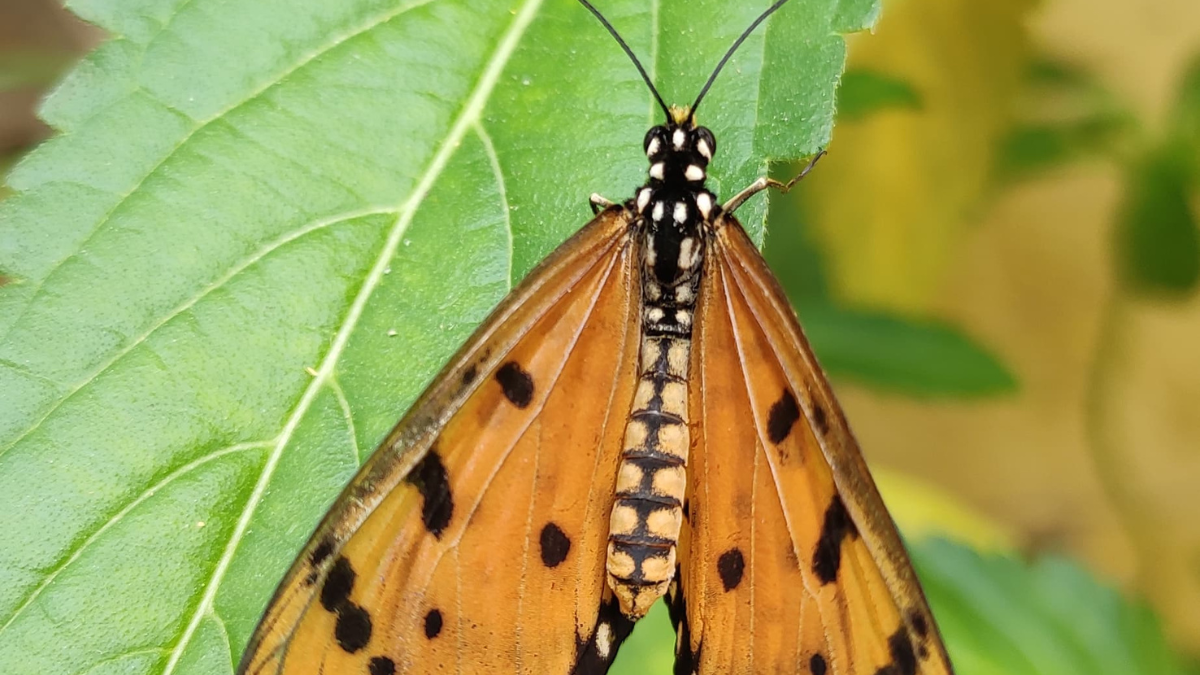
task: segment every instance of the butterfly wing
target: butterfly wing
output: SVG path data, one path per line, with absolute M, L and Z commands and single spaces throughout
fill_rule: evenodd
M 679 636 L 676 673 L 811 673 L 815 675 L 945 675 L 952 671 L 931 615 L 893 523 L 883 505 L 843 415 L 783 293 L 755 247 L 732 216 L 723 216 L 712 236 L 695 324 L 691 419 L 699 420 L 689 467 L 689 490 L 680 582 L 669 600 Z
M 281 584 L 248 647 L 238 672 L 245 675 L 391 674 L 421 672 L 602 672 L 633 625 L 623 618 L 605 586 L 605 549 L 624 419 L 634 389 L 638 323 L 637 268 L 628 212 L 619 206 L 607 209 L 528 276 L 457 354 L 341 495 Z

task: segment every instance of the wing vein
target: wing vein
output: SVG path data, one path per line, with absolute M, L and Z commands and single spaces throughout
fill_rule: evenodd
M 626 329 L 622 335 L 622 340 L 608 399 L 608 404 L 599 434 L 600 439 L 605 439 L 614 408 L 614 401 L 618 387 L 620 370 L 624 361 L 622 357 L 628 347 L 629 336 L 634 330 L 639 330 L 638 319 L 640 312 L 634 312 L 635 321 L 626 322 Z M 596 491 L 597 484 L 596 477 L 599 472 L 602 453 L 597 451 L 593 463 L 592 476 L 588 483 L 588 494 L 584 522 L 589 522 L 595 501 L 593 497 Z M 581 580 L 584 576 L 584 569 L 586 562 L 581 556 L 578 560 L 576 566 L 576 581 Z M 617 258 L 622 265 L 627 264 L 628 248 L 625 248 Z M 577 583 L 575 588 L 576 610 L 579 606 L 579 600 L 582 584 Z M 639 300 L 630 304 L 640 305 L 640 287 L 637 283 L 633 285 L 637 288 L 630 293 L 639 293 Z
M 795 529 L 791 521 L 784 492 L 778 476 L 778 467 L 767 452 L 768 464 L 776 490 L 775 490 L 797 561 L 803 560 L 797 542 Z M 739 328 L 739 324 L 733 310 L 730 283 L 724 283 L 726 301 L 738 354 L 739 363 L 744 365 L 746 360 L 743 342 Z M 755 408 L 751 405 L 758 442 L 763 448 L 767 447 L 763 426 Z M 741 371 L 748 396 L 752 396 L 752 389 L 746 369 L 742 366 Z M 806 591 L 812 595 L 816 595 L 809 582 L 808 577 L 801 568 L 801 578 Z M 745 296 L 738 287 L 737 291 L 745 302 Z M 777 361 L 780 354 L 772 346 Z M 726 276 L 722 267 L 722 279 Z M 724 259 L 728 263 L 728 254 Z M 761 327 L 761 322 L 755 318 Z
M 468 522 L 478 509 L 484 495 L 488 492 L 492 483 L 505 464 L 515 448 L 534 421 L 539 418 L 551 394 L 547 394 L 529 416 L 528 420 L 509 446 L 501 455 L 501 458 L 481 487 L 480 495 L 465 513 L 463 522 Z M 590 301 L 589 307 L 574 334 L 561 363 L 551 379 L 547 391 L 552 392 L 556 385 L 572 354 L 577 343 L 589 321 L 602 294 L 619 256 L 614 256 L 603 276 L 597 285 L 597 289 Z M 437 568 L 445 552 L 458 547 L 465 530 L 457 533 L 453 540 L 447 542 L 442 551 L 436 556 L 429 567 L 430 571 L 429 577 L 421 587 L 423 593 L 427 592 L 432 576 L 432 571 Z
M 523 655 L 523 617 L 525 593 L 528 577 L 529 552 L 534 513 L 536 503 L 537 487 L 540 465 L 542 444 L 539 424 L 538 441 L 535 445 L 534 454 L 534 461 L 525 529 L 522 545 L 522 558 L 520 580 L 517 590 L 517 605 L 516 612 L 517 620 L 514 625 L 515 639 L 515 650 L 517 671 L 522 673 Z

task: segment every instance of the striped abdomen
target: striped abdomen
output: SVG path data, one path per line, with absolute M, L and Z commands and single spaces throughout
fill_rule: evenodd
M 682 522 L 682 508 L 686 484 L 686 465 L 690 443 L 688 419 L 688 388 L 692 327 L 700 265 L 696 264 L 695 274 L 675 287 L 663 287 L 651 278 L 643 282 L 643 308 L 638 385 L 627 423 L 610 525 L 607 567 L 609 581 L 624 613 L 632 618 L 643 616 L 656 599 L 664 595 L 675 572 L 677 544 Z

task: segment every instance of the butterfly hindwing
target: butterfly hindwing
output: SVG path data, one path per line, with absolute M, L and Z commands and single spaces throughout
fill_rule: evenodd
M 676 671 L 683 673 L 811 673 L 815 675 L 926 675 L 950 673 L 945 654 L 895 528 L 884 509 L 841 412 L 776 281 L 737 221 L 725 215 L 709 240 L 708 266 L 697 311 L 691 399 L 697 426 L 689 470 L 688 515 L 672 614 L 680 634 Z
M 620 616 L 605 585 L 604 555 L 624 418 L 634 385 L 637 350 L 637 270 L 626 211 L 616 208 L 605 211 L 526 279 L 475 334 L 347 488 L 284 580 L 252 641 L 239 671 L 248 675 L 311 675 L 341 673 L 373 675 L 432 671 L 437 666 L 451 672 L 603 672 L 632 624 Z

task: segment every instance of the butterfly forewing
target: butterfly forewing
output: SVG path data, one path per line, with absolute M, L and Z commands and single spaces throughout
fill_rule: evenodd
M 863 465 L 854 440 L 783 295 L 759 254 L 732 216 L 725 216 L 716 226 L 697 314 L 691 400 L 695 418 L 701 419 L 689 474 L 688 525 L 672 615 L 680 633 L 679 672 L 720 673 L 784 672 L 847 675 L 903 675 L 949 673 L 948 662 L 895 530 Z
M 636 267 L 623 210 L 604 211 L 560 253 L 538 268 L 478 332 L 362 471 L 322 525 L 281 586 L 243 661 L 242 673 L 292 675 L 344 673 L 481 672 L 565 673 L 590 661 L 607 663 L 630 624 L 614 612 L 604 581 L 604 553 L 624 417 L 633 392 L 637 339 Z

